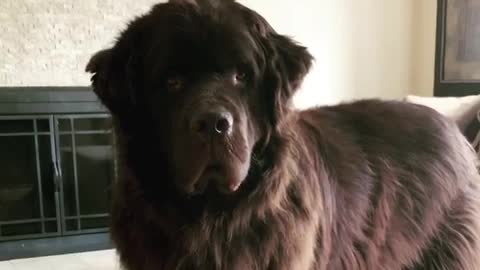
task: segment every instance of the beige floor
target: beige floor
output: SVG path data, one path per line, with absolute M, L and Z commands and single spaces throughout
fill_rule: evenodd
M 118 270 L 120 269 L 116 255 L 113 250 L 100 251 L 83 253 L 79 253 L 45 257 L 31 258 L 7 261 L 0 261 L 0 270 Z

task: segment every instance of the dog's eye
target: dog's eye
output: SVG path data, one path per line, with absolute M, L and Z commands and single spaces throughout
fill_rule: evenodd
M 243 82 L 247 80 L 247 76 L 245 72 L 241 71 L 234 73 L 234 82 L 236 83 Z
M 184 86 L 184 80 L 181 78 L 177 76 L 175 76 L 167 79 L 166 83 L 168 90 L 173 91 L 177 91 L 181 90 Z

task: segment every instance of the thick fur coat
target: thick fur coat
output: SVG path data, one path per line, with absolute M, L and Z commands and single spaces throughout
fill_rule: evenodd
M 291 100 L 309 69 L 313 60 L 307 49 L 275 31 L 260 15 L 234 1 L 178 0 L 156 5 L 148 14 L 134 20 L 120 36 L 114 46 L 93 56 L 87 68 L 92 74 L 93 89 L 114 116 L 119 159 L 112 214 L 112 236 L 124 267 L 129 270 L 187 270 L 192 269 L 255 270 L 480 270 L 480 224 L 479 179 L 472 150 L 453 122 L 425 107 L 393 101 L 367 100 L 300 111 L 290 108 Z

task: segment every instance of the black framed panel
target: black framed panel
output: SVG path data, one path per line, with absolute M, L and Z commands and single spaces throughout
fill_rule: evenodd
M 100 102 L 90 87 L 0 87 L 0 114 L 6 115 L 33 114 L 57 114 L 80 113 L 107 113 L 106 109 Z
M 471 0 L 438 0 L 437 15 L 436 50 L 434 92 L 435 96 L 463 96 L 480 94 L 480 50 L 475 44 L 479 44 L 480 26 L 480 6 L 477 1 Z

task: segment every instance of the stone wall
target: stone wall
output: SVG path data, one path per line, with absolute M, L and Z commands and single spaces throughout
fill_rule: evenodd
M 0 86 L 83 86 L 89 84 L 89 75 L 84 72 L 84 68 L 90 56 L 98 50 L 110 46 L 118 34 L 134 16 L 148 11 L 151 6 L 160 0 L 0 0 Z

